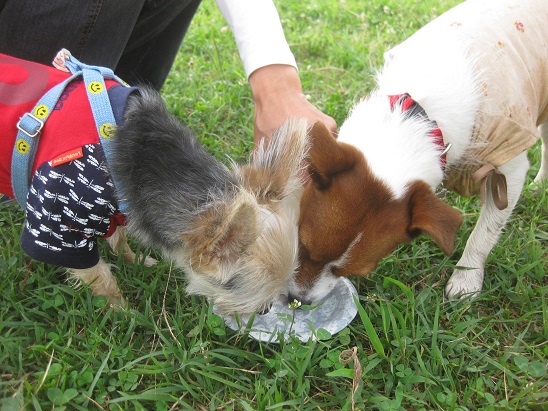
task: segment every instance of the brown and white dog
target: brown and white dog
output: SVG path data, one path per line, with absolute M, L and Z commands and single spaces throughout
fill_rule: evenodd
M 405 243 L 422 234 L 430 236 L 447 255 L 453 252 L 455 235 L 462 222 L 461 214 L 438 198 L 434 191 L 442 184 L 462 195 L 482 194 L 484 203 L 476 226 L 469 238 L 461 258 L 446 287 L 447 297 L 475 295 L 482 289 L 485 260 L 496 242 L 520 195 L 529 165 L 526 151 L 542 137 L 542 165 L 535 181 L 547 180 L 548 175 L 548 2 L 544 0 L 470 0 L 459 5 L 427 25 L 406 41 L 385 54 L 385 66 L 378 76 L 376 91 L 355 105 L 335 141 L 320 123 L 311 132 L 310 170 L 312 182 L 306 188 L 301 199 L 300 236 L 300 270 L 290 286 L 290 294 L 311 304 L 330 291 L 339 276 L 365 275 L 400 244 Z

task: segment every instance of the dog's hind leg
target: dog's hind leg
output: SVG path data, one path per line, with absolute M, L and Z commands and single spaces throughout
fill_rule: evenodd
M 525 152 L 498 168 L 506 177 L 507 183 L 508 205 L 505 209 L 499 210 L 495 205 L 490 190 L 487 190 L 487 199 L 482 209 L 477 223 L 467 242 L 463 255 L 457 264 L 458 268 L 454 272 L 448 282 L 445 291 L 446 297 L 461 297 L 474 296 L 482 290 L 485 262 L 490 252 L 496 243 L 521 194 L 529 164 Z
M 117 255 L 121 252 L 125 261 L 130 262 L 134 262 L 136 258 L 136 254 L 131 250 L 127 241 L 126 233 L 126 229 L 122 226 L 118 226 L 115 231 L 111 236 L 107 238 L 107 241 L 114 253 Z M 149 256 L 145 256 L 143 261 L 143 265 L 149 267 L 155 265 L 158 261 Z
M 95 296 L 104 296 L 112 307 L 114 305 L 125 307 L 125 302 L 118 287 L 116 279 L 111 272 L 110 265 L 100 259 L 97 265 L 86 269 L 69 269 L 70 279 L 78 285 L 85 283 L 92 291 Z
M 539 130 L 541 134 L 542 144 L 541 166 L 537 175 L 534 180 L 535 183 L 538 183 L 542 181 L 548 181 L 548 121 L 540 125 Z

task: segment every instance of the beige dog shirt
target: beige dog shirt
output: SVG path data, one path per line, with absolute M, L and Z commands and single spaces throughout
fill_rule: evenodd
M 445 186 L 467 197 L 480 192 L 480 181 L 474 181 L 473 174 L 485 165 L 497 174 L 496 169 L 522 152 L 532 147 L 540 137 L 537 126 L 548 119 L 548 0 L 470 0 L 457 6 L 420 30 L 420 35 L 441 38 L 458 39 L 469 51 L 470 55 L 477 63 L 475 68 L 478 84 L 481 89 L 480 105 L 465 163 L 451 166 L 446 171 Z M 480 175 L 479 179 L 496 184 L 497 176 Z
M 512 0 L 501 1 L 486 8 L 481 2 L 475 2 L 480 9 L 475 11 L 464 9 L 456 14 L 450 28 L 462 31 L 463 38 L 469 40 L 471 53 L 478 56 L 477 68 L 483 96 L 473 136 L 472 150 L 469 156 L 481 166 L 490 165 L 497 168 L 522 152 L 531 148 L 540 137 L 537 127 L 548 118 L 548 0 Z M 465 196 L 479 193 L 480 183 L 470 176 L 480 168 L 477 164 L 462 170 L 447 171 L 446 186 Z M 479 25 L 477 19 L 469 18 L 471 12 L 490 16 L 491 23 L 487 25 Z M 480 180 L 486 176 L 479 175 Z

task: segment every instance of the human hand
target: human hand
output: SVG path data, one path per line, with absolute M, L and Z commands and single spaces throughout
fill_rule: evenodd
M 255 121 L 254 143 L 256 147 L 263 136 L 269 137 L 275 129 L 290 117 L 306 118 L 310 126 L 321 120 L 335 136 L 337 132 L 337 125 L 334 119 L 319 110 L 307 100 L 303 93 L 299 76 L 295 67 L 287 65 L 269 65 L 258 69 L 250 75 L 249 81 L 253 94 L 255 109 Z

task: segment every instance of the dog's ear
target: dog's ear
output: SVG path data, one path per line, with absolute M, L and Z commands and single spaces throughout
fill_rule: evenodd
M 416 182 L 410 188 L 408 193 L 411 216 L 411 220 L 408 230 L 411 237 L 415 237 L 421 234 L 425 234 L 433 239 L 444 252 L 445 254 L 450 255 L 453 253 L 455 236 L 463 220 L 461 213 L 445 203 L 437 197 L 426 183 L 422 182 Z
M 187 233 L 183 235 L 183 239 L 187 244 L 187 248 L 192 249 L 191 264 L 195 267 L 204 267 L 216 262 L 221 263 L 226 260 L 234 260 L 257 238 L 257 206 L 248 193 L 239 193 L 232 202 L 214 204 L 199 215 L 193 228 Z
M 329 187 L 333 175 L 349 170 L 354 167 L 360 153 L 356 148 L 350 145 L 337 141 L 322 122 L 317 122 L 310 128 L 309 135 L 311 145 L 308 158 L 308 170 L 313 181 L 321 190 Z

